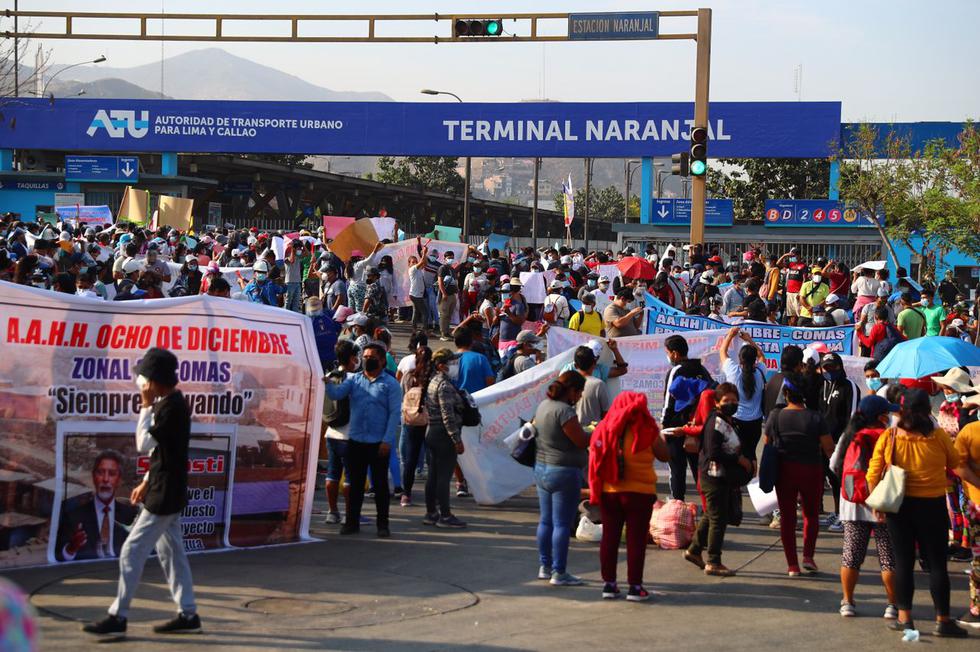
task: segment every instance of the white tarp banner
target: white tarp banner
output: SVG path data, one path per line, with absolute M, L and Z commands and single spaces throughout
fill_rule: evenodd
M 417 243 L 414 239 L 384 246 L 374 260 L 379 261 L 384 256 L 391 256 L 393 265 L 393 286 L 394 296 L 390 298 L 390 304 L 394 307 L 403 307 L 410 306 L 408 260 L 412 256 L 418 256 L 418 248 Z M 433 240 L 428 242 L 430 253 L 437 250 L 440 263 L 446 251 L 454 251 L 456 261 L 462 260 L 468 245 L 460 243 Z M 423 238 L 424 245 L 428 241 Z

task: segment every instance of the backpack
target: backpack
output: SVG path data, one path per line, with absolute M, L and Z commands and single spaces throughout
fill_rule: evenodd
M 501 366 L 496 376 L 496 382 L 501 382 L 515 375 L 516 371 L 514 364 L 517 352 L 517 346 L 512 346 L 505 352 L 504 356 L 501 360 Z
M 482 421 L 482 417 L 473 397 L 466 390 L 457 389 L 462 403 L 462 408 L 460 412 L 462 425 L 466 427 L 475 427 L 480 425 Z
M 403 424 L 407 426 L 424 426 L 428 425 L 428 413 L 425 407 L 425 398 L 426 394 L 425 389 L 419 386 L 413 386 L 405 392 L 402 403 L 402 407 L 401 411 Z
M 874 443 L 869 436 L 856 436 L 846 450 L 841 479 L 841 496 L 852 503 L 864 503 L 870 494 L 870 489 L 867 482 L 866 476 L 868 468 L 868 463 L 873 453 Z
M 349 396 L 335 401 L 325 393 L 322 414 L 324 424 L 337 428 L 345 426 L 350 422 L 350 403 Z M 341 369 L 335 369 L 328 374 L 324 382 L 338 384 L 342 383 L 345 378 L 345 372 Z
M 903 341 L 904 339 L 900 332 L 890 323 L 886 323 L 886 338 L 876 343 L 872 351 L 872 359 L 878 362 L 884 359 L 894 346 Z

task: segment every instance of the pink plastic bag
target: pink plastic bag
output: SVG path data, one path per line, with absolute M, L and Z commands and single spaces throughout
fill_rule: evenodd
M 690 545 L 696 528 L 697 512 L 697 507 L 693 504 L 671 499 L 664 503 L 657 501 L 654 506 L 650 524 L 650 533 L 654 543 L 663 549 L 678 549 L 685 548 Z

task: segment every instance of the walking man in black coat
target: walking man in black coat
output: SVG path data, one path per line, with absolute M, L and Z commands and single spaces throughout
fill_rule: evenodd
M 180 516 L 187 503 L 187 473 L 190 430 L 190 410 L 182 394 L 177 388 L 177 358 L 170 351 L 154 348 L 147 351 L 137 367 L 137 385 L 140 389 L 142 404 L 136 431 L 137 449 L 144 454 L 150 454 L 150 467 L 141 484 L 132 491 L 131 500 L 134 505 L 142 503 L 143 507 L 120 553 L 120 575 L 117 596 L 104 619 L 84 626 L 83 631 L 100 636 L 117 639 L 125 637 L 128 610 L 140 580 L 146 560 L 154 547 L 179 612 L 175 618 L 153 628 L 156 633 L 200 633 L 201 625 L 196 610 L 190 567 L 184 550 Z

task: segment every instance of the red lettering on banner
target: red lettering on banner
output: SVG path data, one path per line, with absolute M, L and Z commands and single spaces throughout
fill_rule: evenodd
M 19 343 L 19 319 L 15 317 L 11 317 L 8 321 L 6 342 L 14 344 Z
M 192 475 L 223 474 L 225 467 L 225 455 L 218 455 L 201 458 L 192 458 L 188 460 L 187 467 L 188 473 Z M 142 476 L 150 470 L 151 456 L 141 456 L 137 458 L 137 476 Z

